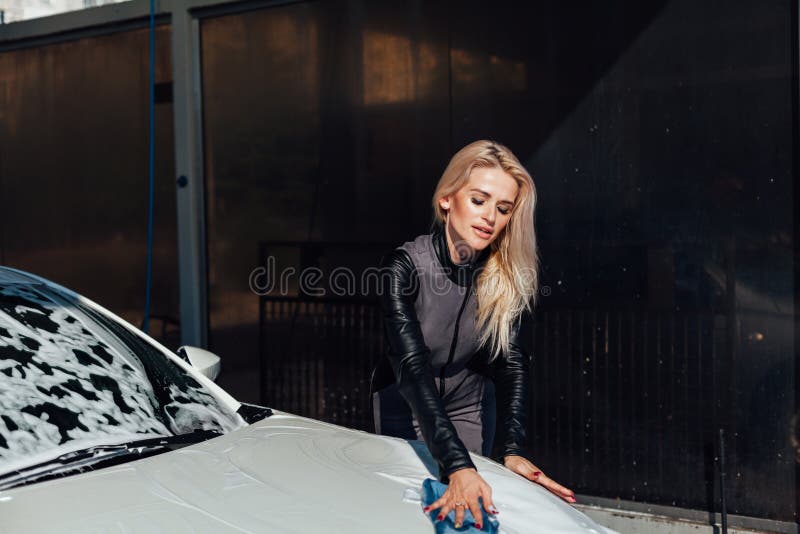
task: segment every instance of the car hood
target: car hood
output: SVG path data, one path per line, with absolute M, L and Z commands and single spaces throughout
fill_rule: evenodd
M 421 444 L 369 434 L 278 412 L 273 416 L 215 439 L 165 454 L 87 473 L 0 492 L 0 532 L 226 533 L 231 532 L 286 533 L 332 532 L 343 533 L 432 533 L 432 525 L 420 509 L 419 492 L 424 478 L 435 478 L 436 464 Z M 474 460 L 483 477 L 491 485 L 502 533 L 611 533 L 580 512 L 534 483 L 528 482 L 494 462 L 475 455 Z

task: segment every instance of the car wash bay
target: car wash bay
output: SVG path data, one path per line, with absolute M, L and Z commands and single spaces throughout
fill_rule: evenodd
M 488 136 L 510 146 L 532 173 L 539 193 L 536 221 L 542 264 L 532 377 L 531 452 L 552 477 L 588 496 L 719 512 L 719 428 L 725 429 L 728 513 L 785 522 L 797 521 L 797 471 L 790 437 L 797 404 L 794 249 L 796 148 L 796 5 L 786 1 L 760 7 L 745 1 L 716 6 L 683 1 L 617 2 L 581 9 L 543 1 L 526 5 L 438 2 L 313 2 L 173 2 L 160 11 L 157 31 L 156 224 L 152 331 L 173 347 L 183 342 L 208 346 L 224 359 L 220 383 L 239 398 L 368 430 L 369 373 L 384 349 L 369 270 L 386 250 L 429 230 L 431 192 L 451 153 L 470 141 Z M 0 27 L 0 174 L 2 263 L 40 273 L 106 303 L 135 324 L 141 323 L 144 291 L 147 55 L 146 5 L 137 1 Z M 315 282 L 300 279 L 303 273 L 321 273 Z

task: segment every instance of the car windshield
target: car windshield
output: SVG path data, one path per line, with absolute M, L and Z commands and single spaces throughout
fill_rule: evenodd
M 172 361 L 158 349 L 117 322 L 80 302 L 42 284 L 0 283 L 0 474 L 74 450 L 98 444 L 120 443 L 150 437 L 171 436 L 199 430 L 229 431 L 242 425 L 242 421 L 179 365 Z

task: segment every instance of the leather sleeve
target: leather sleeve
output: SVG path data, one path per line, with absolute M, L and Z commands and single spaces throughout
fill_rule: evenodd
M 419 288 L 419 282 L 416 269 L 409 255 L 405 251 L 397 249 L 384 256 L 381 266 L 381 293 L 380 298 L 386 335 L 389 347 L 388 356 L 401 394 L 406 401 L 419 424 L 425 442 L 439 467 L 439 477 L 444 481 L 456 470 L 475 467 L 447 414 L 435 386 L 430 360 L 430 351 L 425 343 L 414 305 Z
M 512 326 L 509 351 L 495 359 L 491 365 L 496 388 L 498 419 L 499 442 L 495 450 L 499 450 L 499 460 L 508 455 L 525 456 L 528 401 L 530 383 L 529 376 L 529 365 L 531 361 L 533 320 L 530 312 L 526 311 Z

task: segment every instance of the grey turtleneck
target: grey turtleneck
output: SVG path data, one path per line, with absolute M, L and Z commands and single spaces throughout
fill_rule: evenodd
M 475 321 L 477 305 L 472 287 L 474 279 L 485 262 L 486 253 L 470 264 L 455 264 L 451 259 L 444 234 L 439 232 L 423 235 L 399 247 L 412 261 L 416 271 L 418 285 L 414 306 L 426 347 L 431 351 L 429 361 L 435 385 L 448 416 L 467 450 L 486 455 L 490 453 L 495 427 L 494 387 L 492 381 L 466 367 L 480 347 Z M 373 396 L 376 429 L 378 433 L 411 439 L 422 439 L 420 427 L 398 390 L 397 384 L 393 384 L 377 392 Z

